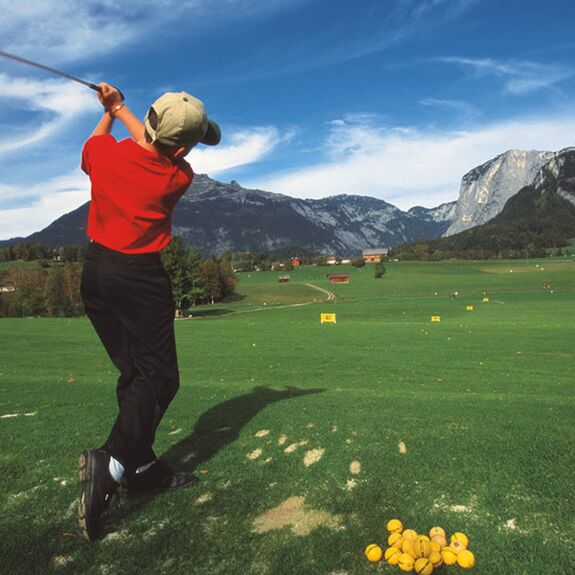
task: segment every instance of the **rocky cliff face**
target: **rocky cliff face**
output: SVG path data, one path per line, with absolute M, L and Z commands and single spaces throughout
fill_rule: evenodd
M 457 201 L 454 201 L 445 203 L 433 208 L 426 208 L 418 206 L 412 208 L 407 212 L 419 220 L 435 224 L 437 225 L 440 235 L 444 235 L 447 230 L 454 220 L 457 206 Z
M 556 156 L 553 152 L 511 150 L 502 154 L 467 173 L 462 180 L 459 197 L 454 213 L 452 222 L 443 235 L 449 236 L 482 224 L 496 216 L 503 208 L 508 199 L 524 187 L 531 184 L 541 167 Z
M 575 205 L 575 147 L 570 147 L 560 151 L 548 162 L 544 165 L 537 175 L 533 182 L 533 186 L 537 191 L 544 191 L 554 188 L 557 194 L 564 199 Z

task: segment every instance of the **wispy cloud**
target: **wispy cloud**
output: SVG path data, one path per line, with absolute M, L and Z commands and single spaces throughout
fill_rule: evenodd
M 66 82 L 52 80 L 41 82 L 17 78 L 12 78 L 0 73 L 0 100 L 2 107 L 0 114 L 0 119 L 5 115 L 16 109 L 39 114 L 39 118 L 34 118 L 36 123 L 34 128 L 24 132 L 5 132 L 4 137 L 0 145 L 0 155 L 41 142 L 55 134 L 60 135 L 61 130 L 75 118 L 84 112 L 97 110 L 99 105 L 93 94 L 81 86 Z
M 4 200 L 27 196 L 31 200 L 27 206 L 0 210 L 0 239 L 8 239 L 14 237 L 23 237 L 40 230 L 65 213 L 70 212 L 89 200 L 89 180 L 81 171 L 77 170 L 70 174 L 51 179 L 46 182 L 30 187 L 3 186 L 0 191 Z
M 420 100 L 419 102 L 422 106 L 432 108 L 443 109 L 454 112 L 459 115 L 462 120 L 470 120 L 476 118 L 481 113 L 477 106 L 465 101 L 459 100 L 436 98 L 430 97 Z
M 313 33 L 303 35 L 285 47 L 284 51 L 269 53 L 264 43 L 258 52 L 244 59 L 239 68 L 236 62 L 228 69 L 223 69 L 212 79 L 203 78 L 202 83 L 227 83 L 296 74 L 352 61 L 371 55 L 431 33 L 456 19 L 483 0 L 389 0 L 378 2 L 373 2 L 368 6 L 350 10 L 347 3 L 325 3 L 324 21 L 319 20 Z M 331 25 L 325 26 L 325 20 L 329 20 Z
M 375 126 L 372 120 L 366 126 L 343 120 L 335 122 L 325 144 L 324 160 L 313 166 L 242 183 L 249 186 L 299 197 L 316 198 L 345 193 L 378 197 L 406 209 L 415 205 L 433 206 L 457 199 L 461 178 L 468 171 L 509 149 L 531 149 L 556 150 L 572 144 L 572 134 L 575 129 L 575 117 L 532 119 L 526 118 L 483 126 L 467 131 L 438 132 L 411 128 L 390 128 L 386 126 Z
M 396 0 L 382 5 L 381 12 L 368 15 L 373 21 L 374 32 L 367 37 L 358 38 L 354 46 L 345 46 L 348 54 L 347 59 L 353 59 L 380 51 L 392 45 L 440 27 L 458 18 L 482 0 Z
M 255 163 L 270 155 L 280 143 L 285 142 L 291 138 L 292 131 L 281 136 L 276 128 L 269 126 L 267 127 L 256 127 L 237 131 L 226 137 L 225 142 L 229 142 L 214 148 L 203 147 L 193 149 L 187 157 L 197 173 L 208 173 L 213 176 L 231 169 Z
M 234 21 L 245 19 L 264 18 L 277 13 L 293 9 L 310 0 L 293 0 L 287 3 L 282 0 L 127 0 L 120 2 L 109 0 L 31 0 L 24 2 L 15 2 L 11 0 L 0 0 L 0 27 L 1 49 L 31 58 L 38 58 L 48 65 L 57 63 L 84 61 L 92 59 L 144 38 L 148 39 L 165 34 L 166 27 L 171 25 L 170 38 L 189 33 L 189 26 L 195 26 L 194 31 L 196 35 L 208 32 L 209 28 L 219 27 Z
M 438 60 L 442 62 L 459 65 L 472 70 L 479 75 L 491 75 L 503 79 L 506 90 L 510 93 L 519 95 L 551 87 L 575 75 L 575 68 L 551 63 L 544 63 L 522 60 L 496 60 L 491 58 L 477 59 L 458 57 L 445 57 Z

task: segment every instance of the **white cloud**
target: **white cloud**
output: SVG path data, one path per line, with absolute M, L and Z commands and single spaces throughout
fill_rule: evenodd
M 12 134 L 8 131 L 0 144 L 0 155 L 27 146 L 43 141 L 53 135 L 57 134 L 73 119 L 84 112 L 97 110 L 100 106 L 94 94 L 82 86 L 66 82 L 55 80 L 40 82 L 26 79 L 12 78 L 0 73 L 0 97 L 4 114 L 8 109 L 6 101 L 16 107 L 34 113 L 40 113 L 41 117 L 38 126 L 25 133 L 16 132 Z
M 281 11 L 290 10 L 308 0 L 293 0 L 289 3 L 279 0 L 125 0 L 121 2 L 114 0 L 29 0 L 22 2 L 10 0 L 0 0 L 0 36 L 3 50 L 32 59 L 38 58 L 41 63 L 53 66 L 57 63 L 86 60 L 109 53 L 120 47 L 142 39 L 164 34 L 166 26 L 172 26 L 170 37 L 179 34 L 189 33 L 189 26 L 195 27 L 194 34 L 205 32 L 207 27 L 219 26 L 231 20 L 247 18 L 266 17 Z M 201 21 L 201 29 L 197 29 L 196 23 Z
M 64 61 L 82 59 L 103 54 L 133 38 L 135 30 L 130 21 L 123 22 L 122 14 L 112 7 L 112 3 L 92 0 L 68 0 L 64 2 L 57 0 L 28 0 L 24 2 L 15 2 L 11 0 L 0 0 L 0 9 L 3 15 L 0 21 L 0 36 L 3 40 L 3 50 L 31 58 L 41 58 L 41 62 L 50 65 Z M 123 2 L 127 6 L 121 11 L 128 14 L 132 2 Z
M 572 136 L 575 131 L 575 116 L 561 118 L 537 119 L 521 119 L 483 126 L 467 131 L 437 132 L 408 128 L 389 128 L 380 126 L 356 124 L 343 120 L 331 125 L 331 131 L 326 141 L 326 159 L 316 165 L 278 175 L 259 178 L 244 185 L 298 197 L 317 198 L 346 193 L 379 197 L 405 210 L 417 204 L 429 207 L 457 199 L 461 178 L 469 170 L 510 149 L 526 149 L 557 150 L 574 144 Z
M 272 127 L 259 127 L 231 134 L 226 140 L 231 143 L 212 148 L 206 147 L 193 149 L 187 157 L 196 173 L 207 173 L 214 175 L 230 169 L 257 162 L 271 153 L 280 141 L 278 131 Z
M 474 105 L 468 102 L 460 100 L 446 99 L 428 97 L 430 98 L 425 98 L 419 101 L 420 104 L 426 107 L 437 108 L 449 110 L 456 112 L 465 120 L 472 119 L 480 115 L 479 109 Z
M 78 170 L 65 176 L 58 177 L 36 186 L 19 188 L 3 186 L 4 198 L 29 197 L 35 198 L 30 205 L 22 207 L 0 210 L 0 239 L 8 239 L 14 237 L 24 237 L 42 229 L 64 214 L 70 212 L 89 200 L 90 194 L 90 185 L 88 177 Z
M 440 61 L 459 65 L 470 68 L 481 75 L 490 74 L 504 79 L 507 92 L 518 95 L 550 87 L 575 75 L 575 71 L 573 68 L 555 64 L 516 60 L 500 61 L 491 58 L 477 59 L 454 57 L 440 58 Z

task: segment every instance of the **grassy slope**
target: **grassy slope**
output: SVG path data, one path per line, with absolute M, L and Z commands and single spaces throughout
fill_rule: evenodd
M 81 449 L 102 442 L 114 415 L 113 372 L 86 320 L 0 320 L 0 415 L 19 413 L 18 417 L 0 419 L 1 537 L 4 566 L 12 573 L 128 573 L 261 574 L 400 573 L 396 567 L 373 567 L 361 557 L 368 542 L 384 543 L 386 520 L 395 516 L 421 532 L 436 524 L 468 533 L 477 559 L 476 574 L 564 575 L 574 570 L 575 537 L 572 466 L 574 456 L 573 331 L 575 324 L 574 262 L 563 259 L 555 261 L 410 263 L 388 264 L 385 279 L 374 281 L 369 268 L 352 271 L 351 285 L 329 286 L 323 278 L 327 268 L 307 268 L 291 272 L 292 284 L 278 285 L 276 273 L 242 274 L 239 288 L 246 300 L 196 311 L 222 310 L 229 315 L 176 323 L 183 388 L 167 414 L 157 438 L 157 449 L 180 468 L 206 470 L 199 487 L 149 499 L 126 500 L 110 514 L 108 529 L 121 537 L 90 545 L 78 540 L 71 506 L 77 494 L 75 462 Z M 253 532 L 255 517 L 293 496 L 305 496 L 307 507 L 339 516 L 340 529 L 321 527 L 304 536 L 293 535 L 289 527 L 263 534 Z M 300 285 L 308 281 L 336 292 L 338 302 L 288 308 L 279 306 L 322 298 L 320 293 Z M 302 460 L 307 450 L 325 448 L 323 459 L 306 469 Z M 337 312 L 338 325 L 319 325 L 319 312 Z M 304 439 L 309 443 L 286 455 L 285 447 Z M 361 472 L 354 477 L 349 468 L 353 460 L 361 462 Z M 245 457 L 259 447 L 263 453 L 255 460 Z M 430 315 L 442 315 L 442 324 L 430 324 Z M 354 478 L 358 487 L 348 492 L 346 482 Z M 456 289 L 462 294 L 455 302 L 447 296 Z M 68 558 L 66 566 L 56 567 L 57 558 Z M 271 431 L 266 437 L 254 436 L 263 428 Z M 458 567 L 443 568 L 440 572 L 458 573 Z M 465 312 L 466 304 L 475 304 L 475 312 Z M 277 445 L 281 435 L 288 436 L 285 445 Z M 485 290 L 491 303 L 480 303 Z M 542 288 L 549 281 L 555 293 Z M 408 452 L 398 452 L 402 441 Z

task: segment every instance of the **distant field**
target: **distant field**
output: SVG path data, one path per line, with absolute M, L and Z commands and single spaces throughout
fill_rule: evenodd
M 21 265 L 29 267 L 32 266 L 36 266 L 39 264 L 35 261 L 31 261 L 31 262 L 19 260 L 17 261 L 0 262 L 0 272 L 2 272 L 14 265 Z
M 575 572 L 575 503 L 574 492 L 575 431 L 575 263 L 571 258 L 490 262 L 388 263 L 384 278 L 373 279 L 373 268 L 337 267 L 351 274 L 350 285 L 330 285 L 324 275 L 335 269 L 306 267 L 290 272 L 290 284 L 278 284 L 278 272 L 239 273 L 239 297 L 232 302 L 192 309 L 192 319 L 176 322 L 182 386 L 158 433 L 157 448 L 176 467 L 197 471 L 202 482 L 188 490 L 139 499 L 122 498 L 109 515 L 107 539 L 91 545 L 79 539 L 74 513 L 78 493 L 76 462 L 81 449 L 101 444 L 115 415 L 114 372 L 86 319 L 0 319 L 0 478 L 0 540 L 5 573 L 311 575 L 400 574 L 398 567 L 370 565 L 362 556 L 368 543 L 386 544 L 385 523 L 394 516 L 421 533 L 436 525 L 466 533 L 477 560 L 476 575 L 568 575 Z M 319 325 L 321 312 L 337 313 L 337 325 Z M 443 567 L 435 573 L 460 573 L 458 567 Z M 328 295 L 306 284 L 332 292 L 337 300 L 326 302 Z

